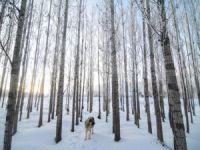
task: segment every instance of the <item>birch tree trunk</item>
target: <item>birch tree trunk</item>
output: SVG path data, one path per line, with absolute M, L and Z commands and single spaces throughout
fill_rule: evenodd
M 188 45 L 188 43 L 186 39 L 186 35 L 185 34 L 184 38 L 186 45 L 187 58 L 189 66 L 189 91 L 188 89 L 189 93 L 189 97 L 191 101 L 191 105 L 194 117 L 196 115 L 194 101 L 194 88 L 192 84 L 192 70 L 191 66 L 190 57 L 189 52 L 190 54 L 189 49 L 190 49 Z
M 80 81 L 79 92 L 80 90 L 78 97 L 79 104 L 78 109 L 79 107 L 78 114 L 79 119 L 81 116 L 81 110 L 82 100 L 81 102 L 82 98 L 82 91 L 83 77 L 82 78 L 83 74 L 83 60 L 84 46 L 84 19 L 82 25 L 82 32 L 83 30 L 82 34 L 81 47 L 81 55 L 80 53 L 81 57 L 80 55 L 81 59 L 80 64 L 81 65 L 80 72 L 80 79 L 79 83 Z M 84 7 L 84 4 L 83 5 Z
M 94 36 L 93 31 L 93 26 L 91 26 L 90 31 L 90 62 L 89 66 L 90 64 L 89 77 L 89 82 L 90 84 L 88 88 L 89 88 L 89 103 L 90 101 L 89 106 L 89 112 L 91 113 L 93 110 L 93 94 L 94 90 L 93 88 L 94 84 L 93 79 L 94 81 L 93 76 L 93 64 L 94 66 L 93 57 L 93 53 L 94 55 L 93 50 L 93 34 Z M 92 22 L 91 22 L 93 25 L 93 21 L 94 17 L 92 14 Z
M 69 107 L 71 107 L 69 106 L 70 105 L 70 102 L 69 101 L 70 101 L 70 94 L 71 94 L 71 91 L 70 88 L 71 88 L 71 61 L 70 61 L 70 65 L 69 65 L 69 74 L 68 74 L 68 87 L 67 87 L 68 89 L 67 89 L 67 97 L 66 100 L 68 101 L 66 102 L 66 110 L 67 110 L 67 113 L 69 115 L 69 112 L 70 110 L 69 110 L 70 108 Z M 71 59 L 72 60 L 72 59 Z
M 52 77 L 52 82 L 51 80 L 52 86 L 51 84 L 52 91 L 50 99 L 52 99 L 52 108 L 51 119 L 54 119 L 55 109 L 56 94 L 57 86 L 57 76 L 58 72 L 57 74 L 58 68 L 58 60 L 60 44 L 60 37 L 59 33 L 60 35 L 61 21 L 61 12 L 62 2 L 64 1 L 60 0 L 59 4 L 57 18 L 58 16 L 58 23 L 56 29 L 56 42 L 54 54 L 53 66 Z
M 115 133 L 114 139 L 115 141 L 119 141 L 121 139 L 120 134 L 120 124 L 119 109 L 119 105 L 118 88 L 118 78 L 117 69 L 116 56 L 116 52 L 115 31 L 115 22 L 114 24 L 115 19 L 114 2 L 114 0 L 110 0 L 110 4 L 111 22 L 111 55 L 112 73 L 112 92 L 113 110 L 113 117 L 114 123 L 113 121 L 114 131 L 114 135 Z
M 164 2 L 166 1 L 162 0 L 158 0 L 161 16 L 161 25 L 162 23 L 161 32 L 161 43 L 163 50 L 164 61 L 166 73 L 166 78 L 168 94 L 169 108 L 169 112 L 170 124 L 173 132 L 174 140 L 174 149 L 177 150 L 187 150 L 187 145 L 186 141 L 185 130 L 183 122 L 183 118 L 181 109 L 180 96 L 176 77 L 174 64 L 170 47 L 170 42 L 167 31 L 166 24 L 166 15 Z
M 65 63 L 66 44 L 66 36 L 67 30 L 68 14 L 68 0 L 66 0 L 65 3 L 64 21 L 64 25 L 63 28 L 64 28 L 62 40 L 61 51 L 60 60 L 61 58 L 60 66 L 60 70 L 58 90 L 57 98 L 58 104 L 58 111 L 57 118 L 56 129 L 56 133 L 55 142 L 57 143 L 61 141 L 62 135 L 62 121 L 63 105 L 63 95 L 64 79 Z
M 186 5 L 184 1 L 184 7 L 185 11 L 186 21 L 187 28 L 189 40 L 190 42 L 189 41 L 190 45 L 190 49 L 192 58 L 192 65 L 194 73 L 195 87 L 196 85 L 197 94 L 199 102 L 199 106 L 200 104 L 200 83 L 198 77 L 197 61 L 196 56 L 197 55 L 195 51 L 195 50 L 192 45 L 193 41 L 192 42 L 190 27 L 188 17 L 186 10 Z
M 149 133 L 152 133 L 151 115 L 150 112 L 149 97 L 148 92 L 149 94 L 148 89 L 148 85 L 147 70 L 147 55 L 146 40 L 146 29 L 145 20 L 145 16 L 143 13 L 143 45 L 144 43 L 143 47 L 144 51 L 143 50 L 144 55 L 143 53 L 144 57 L 144 74 L 143 72 L 144 76 L 143 74 L 144 82 L 144 88 L 145 104 L 145 110 L 147 114 L 147 118 L 148 130 Z M 145 1 L 143 0 L 142 2 L 142 6 L 144 12 L 145 10 Z
M 138 129 L 140 126 L 139 122 L 140 118 L 140 105 L 139 96 L 138 81 L 138 63 L 136 58 L 135 70 L 136 72 L 136 80 L 135 78 L 136 82 L 135 80 L 136 88 L 136 94 L 135 92 L 136 96 L 136 106 L 137 104 L 136 108 L 137 106 L 137 111 L 135 115 L 136 115 L 137 119 L 137 125 Z M 135 48 L 135 55 L 137 53 Z
M 48 23 L 47 30 L 46 41 L 45 52 L 44 57 L 43 70 L 42 77 L 40 93 L 41 97 L 40 106 L 40 113 L 38 127 L 41 127 L 43 123 L 43 111 L 44 95 L 44 85 L 45 81 L 46 67 L 47 59 L 49 47 L 49 40 L 50 26 L 51 16 L 52 4 L 52 0 L 50 0 L 50 5 L 48 17 Z
M 132 16 L 131 25 L 131 47 L 132 51 L 131 49 L 133 59 L 132 60 L 132 84 L 133 88 L 132 93 L 133 109 L 134 113 L 134 122 L 136 126 L 138 124 L 137 105 L 136 98 L 137 100 L 136 89 L 136 20 L 134 16 L 136 15 L 134 15 Z M 132 14 L 136 14 L 135 8 L 133 4 L 133 0 L 131 6 L 132 13 L 131 11 Z
M 51 87 L 50 100 L 49 109 L 48 118 L 48 122 L 50 122 L 50 119 L 54 119 L 55 104 L 56 90 L 57 73 L 58 57 L 59 46 L 60 36 L 59 37 L 60 31 L 61 18 L 60 15 L 61 17 L 61 12 L 62 0 L 60 0 L 59 3 L 57 18 L 56 36 L 55 46 L 53 61 L 53 67 L 51 75 Z
M 160 109 L 159 103 L 158 92 L 156 75 L 155 68 L 154 52 L 153 49 L 153 37 L 152 30 L 150 26 L 150 24 L 148 24 L 148 36 L 149 44 L 150 56 L 151 72 L 152 86 L 154 101 L 155 110 L 156 118 L 157 135 L 158 140 L 161 142 L 163 142 L 163 134 L 162 125 Z M 146 0 L 147 10 L 147 16 L 148 20 L 151 20 L 150 7 L 149 0 Z
M 79 64 L 80 58 L 79 59 L 80 55 L 79 57 L 80 53 L 80 39 L 81 25 L 81 21 L 82 5 L 82 0 L 80 0 L 79 6 L 78 21 L 78 28 L 77 43 L 77 50 L 76 54 L 75 67 L 75 76 L 77 83 L 77 84 L 73 86 L 77 86 L 76 91 L 76 125 L 80 124 L 79 123 L 79 109 L 80 111 L 79 106 L 80 106 L 79 103 L 79 93 L 81 93 L 80 89 L 79 91 L 79 87 L 80 85 L 81 87 L 81 83 L 79 86 Z
M 21 42 L 24 24 L 25 17 L 26 11 L 26 6 L 27 0 L 22 0 L 21 2 L 21 6 L 19 14 L 19 18 L 18 22 L 17 31 L 15 42 L 14 52 L 13 54 L 12 63 L 11 76 L 10 83 L 10 87 L 8 99 L 7 108 L 6 120 L 5 124 L 4 141 L 3 150 L 11 150 L 12 136 L 13 119 L 14 117 L 15 107 L 17 94 L 17 90 L 19 77 L 20 66 L 21 60 L 20 61 L 21 55 L 20 57 L 21 49 Z
M 162 119 L 163 123 L 165 120 L 165 106 L 164 102 L 163 89 L 163 80 L 162 82 L 163 78 L 162 73 L 163 68 L 162 70 L 162 65 L 160 67 L 158 63 L 159 70 L 160 70 L 158 74 L 159 74 L 159 78 L 158 76 L 159 80 L 158 78 L 159 89 L 159 93 L 160 107 Z M 158 57 L 159 60 L 157 61 L 162 64 L 161 61 Z
M 121 1 L 121 9 L 122 25 L 123 42 L 124 58 L 124 66 L 125 82 L 125 86 L 126 102 L 126 119 L 127 121 L 131 120 L 129 118 L 129 101 L 128 88 L 127 69 L 127 52 L 125 42 L 126 42 L 125 39 L 126 41 L 125 36 L 125 28 L 124 13 L 123 4 L 122 0 Z
M 183 96 L 184 108 L 185 115 L 186 119 L 186 130 L 188 134 L 189 132 L 189 127 L 188 112 L 188 100 L 186 86 L 186 81 L 185 81 L 186 79 L 184 78 L 184 74 L 186 74 L 183 69 L 183 66 L 185 66 L 184 60 L 182 61 L 183 58 L 181 56 L 181 51 L 180 47 L 179 40 L 180 35 L 177 22 L 176 12 L 174 6 L 174 1 L 172 0 L 170 0 L 170 2 L 172 9 L 173 18 L 174 24 L 176 35 L 176 39 L 178 54 L 178 61 L 180 70 L 181 84 Z
M 84 61 L 83 59 L 84 63 L 84 67 L 83 70 L 84 68 L 83 80 L 82 95 L 81 99 L 82 101 L 81 112 L 80 116 L 80 120 L 82 123 L 83 115 L 84 103 L 84 99 L 85 95 L 84 96 L 85 90 L 85 84 L 86 78 L 85 80 L 86 72 L 86 54 L 87 48 L 86 41 L 83 42 L 85 42 L 84 45 L 85 45 L 84 50 Z M 87 38 L 87 29 L 86 31 L 86 40 Z
M 18 123 L 18 117 L 20 104 L 23 90 L 25 87 L 24 88 L 26 78 L 26 74 L 28 66 L 28 61 L 30 50 L 29 51 L 30 36 L 32 20 L 33 8 L 34 0 L 31 0 L 29 6 L 30 4 L 30 12 L 29 12 L 30 14 L 28 24 L 28 29 L 26 37 L 26 41 L 23 59 L 22 65 L 23 69 L 22 67 L 22 73 L 21 77 L 20 82 L 18 93 L 16 107 L 14 119 L 13 129 L 13 133 L 14 135 L 17 131 Z
M 99 33 L 100 35 L 99 31 L 99 27 L 98 30 L 98 94 L 99 108 L 98 115 L 98 119 L 101 119 L 101 94 L 100 79 L 100 57 L 99 59 L 100 55 L 99 57 L 100 53 L 99 55 L 100 51 L 99 43 L 100 45 L 99 40 Z
M 43 10 L 44 0 L 42 0 L 41 5 L 40 11 L 40 15 L 38 25 L 38 29 L 36 43 L 36 48 L 34 56 L 34 65 L 32 73 L 31 82 L 31 86 L 28 99 L 27 114 L 27 120 L 30 116 L 30 110 L 32 106 L 31 107 L 31 102 L 33 99 L 35 89 L 36 75 L 38 67 L 38 63 L 39 51 L 40 44 L 41 34 L 41 27 L 43 19 Z

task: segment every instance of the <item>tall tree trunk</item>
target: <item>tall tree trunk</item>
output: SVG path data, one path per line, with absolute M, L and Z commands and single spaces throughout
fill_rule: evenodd
M 109 99 L 109 95 L 110 89 L 109 85 L 110 71 L 109 58 L 107 58 L 107 62 L 106 66 L 107 64 L 106 69 L 107 67 L 106 72 L 107 70 L 106 77 L 106 123 L 108 120 L 108 116 L 110 112 L 109 111 L 109 105 L 110 107 L 109 103 L 110 103 Z M 114 131 L 114 124 L 113 126 L 113 133 Z
M 191 105 L 193 113 L 193 115 L 196 115 L 195 111 L 194 98 L 194 90 L 192 82 L 192 70 L 190 60 L 189 49 L 188 51 L 189 47 L 186 39 L 186 35 L 185 34 L 184 39 L 186 44 L 187 56 L 188 63 L 189 67 L 189 84 L 190 82 L 189 86 L 189 90 L 188 94 L 189 92 L 189 97 L 191 100 Z
M 124 105 L 123 100 L 123 83 L 122 74 L 119 70 L 119 92 L 120 106 L 122 111 L 124 111 L 124 106 L 123 103 Z M 121 57 L 121 55 L 119 55 L 119 68 L 122 68 Z M 132 109 L 132 113 L 134 113 L 133 110 L 133 106 Z
M 189 127 L 188 112 L 188 100 L 186 86 L 186 81 L 185 81 L 186 79 L 184 78 L 184 74 L 186 74 L 183 69 L 183 66 L 185 66 L 184 61 L 182 61 L 183 58 L 181 56 L 181 51 L 180 47 L 179 40 L 180 35 L 176 17 L 176 14 L 174 6 L 174 1 L 172 0 L 170 0 L 170 2 L 172 9 L 173 18 L 174 24 L 176 35 L 176 39 L 178 54 L 178 61 L 180 70 L 181 84 L 183 96 L 184 108 L 185 115 L 186 119 L 186 123 L 187 133 L 189 133 Z
M 90 92 L 90 88 L 89 90 L 90 84 L 90 75 L 89 70 L 90 66 L 88 64 L 88 72 L 87 85 L 87 111 L 89 111 L 89 104 Z
M 100 50 L 99 43 L 100 45 L 99 40 L 99 33 L 100 35 L 99 31 L 99 27 L 98 29 L 98 94 L 99 108 L 98 115 L 98 119 L 101 119 L 101 93 L 100 80 L 100 60 L 99 56 L 100 58 L 99 54 L 100 56 L 99 51 L 100 51 L 99 48 Z
M 80 55 L 79 57 L 80 53 L 80 39 L 81 25 L 81 21 L 82 5 L 82 0 L 80 0 L 79 6 L 78 21 L 78 28 L 77 43 L 77 50 L 76 54 L 75 67 L 75 77 L 77 82 L 76 85 L 73 86 L 77 86 L 76 91 L 76 125 L 80 124 L 79 123 L 79 109 L 80 111 L 79 106 L 80 106 L 79 103 L 80 103 L 79 100 L 79 93 L 81 93 L 80 89 L 79 91 L 79 87 L 80 85 L 81 87 L 81 83 L 79 86 L 79 62 L 80 58 L 79 59 Z
M 30 35 L 32 19 L 33 9 L 34 0 L 32 0 L 32 2 L 31 0 L 29 4 L 30 12 L 30 16 L 28 24 L 28 29 L 26 37 L 26 41 L 24 53 L 22 65 L 23 69 L 22 67 L 22 73 L 21 77 L 20 82 L 18 93 L 15 113 L 14 119 L 13 130 L 13 134 L 15 134 L 17 132 L 18 122 L 19 107 L 20 107 L 21 98 L 23 90 L 26 87 L 22 87 L 25 85 L 26 75 L 28 64 L 29 53 L 30 49 L 29 51 Z
M 87 49 L 86 42 L 85 40 L 85 46 L 84 50 L 85 48 L 84 57 L 84 61 L 83 59 L 84 63 L 84 69 L 83 80 L 82 95 L 81 99 L 82 103 L 81 109 L 80 120 L 82 123 L 83 115 L 84 104 L 84 100 L 85 94 L 84 96 L 85 90 L 85 84 L 86 78 L 85 80 L 86 68 L 86 53 Z M 87 37 L 87 30 L 86 32 L 86 39 Z
M 134 16 L 136 15 L 133 15 L 131 22 L 131 32 L 132 36 L 130 37 L 131 41 L 132 57 L 133 57 L 132 62 L 132 84 L 133 88 L 132 93 L 133 109 L 134 113 L 134 122 L 136 126 L 138 122 L 137 112 L 137 108 L 136 97 L 137 96 L 136 93 L 136 20 Z M 133 4 L 133 0 L 131 6 L 132 8 L 130 9 L 134 12 L 130 12 L 134 14 L 136 13 L 135 8 Z
M 126 119 L 127 121 L 131 120 L 129 118 L 129 98 L 128 91 L 129 93 L 128 88 L 128 84 L 127 69 L 127 52 L 125 42 L 126 42 L 125 39 L 126 41 L 125 36 L 125 28 L 124 13 L 123 4 L 122 0 L 121 1 L 121 9 L 122 25 L 123 42 L 124 58 L 124 66 L 125 82 L 125 86 L 126 102 Z
M 48 22 L 47 31 L 46 40 L 46 44 L 44 58 L 43 68 L 42 77 L 40 93 L 41 97 L 40 106 L 40 111 L 39 120 L 38 127 L 41 127 L 43 123 L 43 111 L 44 95 L 44 90 L 45 76 L 46 72 L 45 74 L 47 59 L 47 58 L 49 46 L 49 40 L 50 26 L 51 16 L 52 4 L 52 0 L 50 0 L 50 5 L 48 17 Z
M 26 6 L 27 0 L 22 0 L 21 2 L 21 6 L 19 14 L 19 18 L 18 22 L 17 31 L 15 42 L 14 52 L 13 54 L 12 63 L 11 76 L 10 83 L 10 87 L 8 99 L 7 108 L 6 120 L 5 124 L 4 141 L 3 150 L 11 150 L 12 136 L 12 131 L 13 123 L 15 108 L 17 94 L 17 90 L 19 77 L 20 66 L 21 60 L 20 61 L 21 55 L 20 57 L 21 51 L 21 42 L 24 24 L 25 17 L 26 11 Z
M 90 79 L 89 84 L 90 82 L 89 91 L 90 91 L 89 94 L 90 94 L 89 96 L 89 100 L 90 104 L 89 110 L 90 114 L 93 110 L 93 93 L 94 89 L 93 88 L 94 84 L 93 79 L 94 81 L 93 76 L 93 53 L 94 55 L 93 50 L 93 34 L 94 36 L 93 31 L 93 26 L 91 26 L 90 31 L 90 62 L 89 66 L 90 64 L 90 68 L 89 75 Z M 93 25 L 93 18 L 94 18 L 92 14 L 92 22 L 91 22 Z
M 79 81 L 80 79 L 79 83 L 80 82 L 79 90 L 78 101 L 79 102 L 78 109 L 79 109 L 78 112 L 78 117 L 80 118 L 81 113 L 81 109 L 82 101 L 81 102 L 82 94 L 82 86 L 83 82 L 82 84 L 83 80 L 83 76 L 82 78 L 83 74 L 83 55 L 84 47 L 83 49 L 84 43 L 84 36 L 83 38 L 84 34 L 83 32 L 82 34 L 82 38 L 81 42 L 82 40 L 81 45 L 81 52 L 80 56 L 81 54 L 80 59 L 81 57 L 80 65 L 81 65 L 80 69 L 80 73 L 79 77 L 80 75 Z M 82 26 L 82 31 L 84 31 L 83 27 Z
M 61 12 L 62 0 L 60 0 L 59 3 L 57 18 L 56 36 L 54 55 L 53 62 L 53 67 L 51 75 L 51 89 L 50 98 L 49 109 L 48 118 L 48 122 L 50 122 L 50 119 L 54 119 L 55 103 L 56 91 L 55 93 L 56 89 L 57 73 L 58 58 L 59 44 L 60 38 L 59 33 L 60 35 L 61 18 L 60 15 L 61 17 Z
M 40 45 L 41 33 L 41 26 L 43 19 L 43 10 L 44 0 L 42 0 L 41 5 L 40 11 L 40 15 L 38 25 L 38 29 L 36 43 L 36 47 L 34 59 L 34 65 L 32 73 L 31 81 L 31 85 L 28 99 L 27 110 L 27 120 L 30 116 L 31 107 L 31 102 L 33 99 L 33 98 L 35 91 L 36 74 L 37 73 L 38 65 L 39 49 Z
M 123 83 L 124 79 L 124 75 L 121 71 L 121 81 L 120 82 L 121 86 L 120 97 L 122 105 L 122 111 L 124 112 L 125 111 L 124 104 L 124 81 Z M 123 65 L 121 58 L 119 59 L 121 60 L 119 60 L 121 64 L 120 63 L 119 68 L 122 68 L 123 67 L 122 63 Z
M 160 59 L 160 58 L 157 58 L 158 62 L 157 63 L 158 70 L 157 68 L 158 74 L 158 85 L 159 91 L 158 89 L 159 95 L 159 99 L 161 114 L 162 120 L 164 123 L 165 119 L 165 106 L 164 102 L 163 89 L 163 80 L 162 82 L 163 78 L 163 65 L 161 60 Z M 159 53 L 158 56 L 159 57 Z
M 150 112 L 149 97 L 148 92 L 149 94 L 148 89 L 148 85 L 147 70 L 147 55 L 146 40 L 146 32 L 145 17 L 143 13 L 143 45 L 144 43 L 143 47 L 144 51 L 143 50 L 144 55 L 143 53 L 144 57 L 144 71 L 143 69 L 144 73 L 143 72 L 144 76 L 143 74 L 144 82 L 144 88 L 145 104 L 145 111 L 147 112 L 147 116 L 148 132 L 151 133 L 152 133 L 151 115 Z M 146 9 L 144 9 L 145 7 L 145 1 L 143 0 L 142 3 L 143 11 Z
M 138 82 L 138 63 L 136 58 L 136 67 L 135 65 L 136 73 L 136 103 L 137 107 L 136 105 L 137 109 L 136 108 L 137 111 L 135 115 L 137 116 L 137 125 L 139 129 L 140 125 L 139 123 L 140 117 L 140 106 L 139 95 Z M 136 55 L 136 52 L 135 53 Z
M 79 124 L 78 119 L 79 115 L 78 117 L 78 112 L 79 108 L 78 107 L 78 96 L 79 88 L 78 90 L 79 84 L 79 58 L 80 42 L 80 31 L 81 15 L 81 10 L 82 0 L 79 1 L 79 6 L 78 27 L 77 43 L 77 47 L 74 49 L 76 50 L 75 57 L 74 75 L 73 95 L 72 106 L 72 117 L 71 132 L 74 132 L 74 124 L 78 125 Z
M 69 100 L 70 102 L 70 97 L 71 91 L 70 93 L 71 89 L 70 91 L 71 85 L 71 60 L 70 62 L 69 68 L 68 81 L 68 85 L 67 89 L 68 87 L 67 92 L 67 94 L 66 101 L 67 99 L 66 106 L 68 116 L 69 114 L 70 109 L 69 111 L 70 107 L 69 109 L 70 105 L 69 107 L 70 103 Z
M 119 141 L 121 139 L 120 134 L 120 124 L 119 109 L 119 105 L 118 88 L 118 76 L 117 71 L 116 54 L 116 49 L 115 32 L 115 22 L 114 24 L 115 18 L 114 20 L 115 16 L 114 6 L 114 0 L 110 0 L 110 4 L 111 22 L 111 51 L 112 49 L 111 55 L 112 73 L 112 92 L 113 110 L 113 115 L 114 123 L 113 121 L 114 131 L 114 135 L 115 133 L 114 139 L 115 141 Z
M 166 15 L 164 3 L 166 1 L 162 0 L 158 0 L 161 16 L 161 22 L 162 26 L 161 31 L 161 44 L 162 44 L 164 60 L 166 73 L 166 78 L 168 94 L 169 108 L 169 112 L 170 124 L 173 132 L 174 140 L 174 149 L 177 150 L 181 149 L 182 150 L 186 150 L 187 148 L 186 138 L 185 134 L 185 130 L 184 126 L 182 113 L 181 109 L 180 96 L 176 77 L 174 64 L 170 47 L 170 42 L 167 31 L 166 24 Z
M 68 14 L 68 0 L 66 0 L 65 4 L 64 21 L 64 26 L 63 26 L 64 28 L 62 40 L 61 51 L 60 60 L 61 58 L 60 66 L 60 70 L 58 90 L 57 98 L 58 104 L 58 111 L 56 127 L 56 134 L 55 141 L 57 144 L 60 140 L 61 142 L 62 134 L 62 122 L 63 106 L 63 95 L 64 79 L 65 63 L 66 44 L 66 36 L 67 30 Z
M 156 118 L 157 135 L 158 140 L 160 140 L 160 142 L 163 142 L 163 134 L 162 125 L 160 109 L 159 103 L 158 92 L 157 85 L 156 81 L 157 83 L 155 68 L 155 62 L 154 58 L 153 43 L 152 30 L 150 24 L 148 24 L 148 36 L 149 44 L 150 56 L 151 72 L 152 86 L 154 101 L 155 110 Z M 147 16 L 148 20 L 151 20 L 150 7 L 149 0 L 146 0 L 147 10 Z
M 57 84 L 56 85 L 57 81 L 57 77 L 58 63 L 58 55 L 59 57 L 58 53 L 60 44 L 59 40 L 60 42 L 60 37 L 59 33 L 60 35 L 61 21 L 61 14 L 62 0 L 60 0 L 59 4 L 57 18 L 58 16 L 58 23 L 56 29 L 57 27 L 56 32 L 56 42 L 54 54 L 53 67 L 51 83 L 52 83 L 51 85 L 52 91 L 50 99 L 52 99 L 52 108 L 51 119 L 54 119 L 55 109 L 56 94 Z
M 184 3 L 185 10 L 186 22 L 187 28 L 189 40 L 190 42 L 189 41 L 190 45 L 189 43 L 192 59 L 192 65 L 194 73 L 195 87 L 196 85 L 197 94 L 199 102 L 199 106 L 200 104 L 200 85 L 198 77 L 197 61 L 196 56 L 197 55 L 195 51 L 195 50 L 192 45 L 193 41 L 192 42 L 190 27 L 188 17 L 186 10 L 185 1 Z
M 35 101 L 37 101 L 36 108 L 37 112 L 39 109 L 40 97 L 41 97 L 40 94 L 41 96 L 40 91 L 41 79 L 39 79 L 38 84 L 37 91 L 35 92 L 37 92 L 35 97 Z
M 83 105 L 83 100 L 82 98 L 84 94 L 82 89 L 84 88 L 84 80 L 83 82 L 84 78 L 83 71 L 84 67 L 83 69 L 84 65 L 83 67 L 84 63 L 84 51 L 85 47 L 84 49 L 85 45 L 85 31 L 84 33 L 85 25 L 85 20 L 84 22 L 85 16 L 84 16 L 85 14 L 83 9 L 82 11 L 82 15 L 81 17 L 83 18 L 81 22 L 82 23 L 81 25 L 82 35 L 81 39 L 82 37 L 81 44 L 81 61 L 80 66 L 81 64 L 80 79 L 80 87 L 79 92 L 80 90 L 79 99 L 79 115 L 81 123 L 82 121 L 82 110 L 83 110 L 82 108 L 84 104 Z M 81 8 L 80 6 L 81 10 L 83 8 L 85 8 L 85 1 L 83 0 L 83 3 Z

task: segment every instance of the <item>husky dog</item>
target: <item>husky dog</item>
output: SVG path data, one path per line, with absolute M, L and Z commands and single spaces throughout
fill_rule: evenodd
M 91 139 L 91 134 L 95 133 L 94 132 L 93 130 L 95 129 L 93 129 L 95 124 L 95 120 L 94 117 L 89 117 L 85 122 L 85 140 L 90 139 Z M 89 136 L 88 134 L 89 132 Z

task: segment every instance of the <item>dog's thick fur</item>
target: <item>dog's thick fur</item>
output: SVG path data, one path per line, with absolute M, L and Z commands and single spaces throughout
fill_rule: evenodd
M 85 122 L 85 140 L 90 139 L 91 139 L 91 134 L 95 133 L 94 132 L 94 129 L 95 121 L 94 117 L 89 117 Z

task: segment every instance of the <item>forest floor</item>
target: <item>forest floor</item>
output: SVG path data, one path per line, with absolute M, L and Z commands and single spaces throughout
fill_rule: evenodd
M 18 132 L 13 136 L 12 145 L 12 150 L 65 150 L 63 149 L 72 150 L 133 150 L 158 150 L 173 149 L 173 139 L 171 129 L 169 125 L 168 116 L 167 99 L 165 99 L 165 105 L 166 103 L 165 112 L 167 117 L 165 122 L 163 124 L 163 131 L 164 139 L 166 146 L 163 147 L 157 140 L 156 135 L 156 126 L 153 103 L 152 99 L 150 99 L 151 107 L 151 114 L 152 120 L 153 134 L 149 134 L 147 131 L 147 123 L 146 114 L 144 110 L 144 101 L 141 97 L 141 113 L 140 128 L 137 128 L 134 123 L 134 116 L 130 113 L 130 121 L 126 121 L 126 113 L 121 111 L 120 110 L 121 132 L 121 140 L 118 142 L 114 142 L 114 137 L 112 133 L 112 116 L 110 113 L 109 115 L 107 124 L 105 121 L 105 112 L 102 112 L 102 120 L 97 119 L 98 113 L 98 99 L 94 97 L 94 106 L 93 113 L 88 113 L 85 108 L 83 114 L 83 121 L 89 116 L 94 116 L 96 122 L 91 140 L 84 141 L 84 122 L 80 122 L 79 126 L 75 126 L 75 132 L 73 133 L 70 131 L 71 127 L 71 114 L 69 115 L 66 114 L 65 108 L 63 112 L 62 137 L 62 141 L 57 144 L 56 145 L 54 141 L 56 128 L 56 121 L 55 119 L 48 123 L 47 124 L 48 108 L 48 98 L 46 98 L 44 107 L 43 126 L 39 128 L 37 127 L 39 116 L 39 112 L 34 108 L 31 114 L 30 119 L 26 119 L 25 107 L 24 106 L 23 120 L 19 123 L 18 128 Z M 187 138 L 188 150 L 200 150 L 200 108 L 196 99 L 196 116 L 194 116 L 194 123 L 190 125 L 190 134 L 186 134 Z M 6 111 L 4 106 L 4 108 L 0 108 L 0 149 L 3 149 L 3 144 L 4 128 Z

